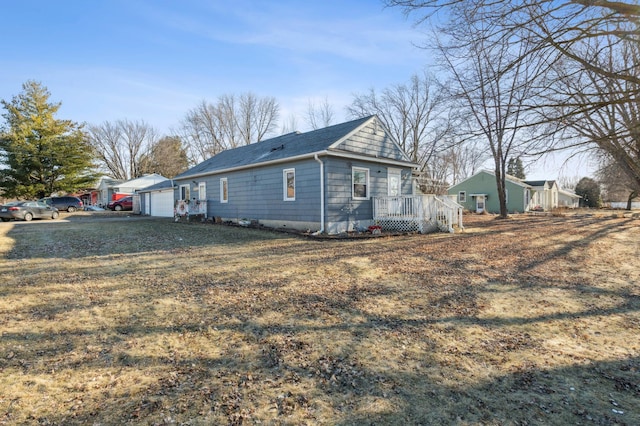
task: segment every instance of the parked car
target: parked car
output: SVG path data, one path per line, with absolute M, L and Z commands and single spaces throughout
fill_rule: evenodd
M 74 212 L 77 210 L 83 210 L 83 203 L 78 197 L 70 196 L 64 196 L 60 197 L 46 197 L 38 200 L 58 209 L 70 212 Z
M 131 210 L 133 209 L 133 196 L 127 196 L 116 200 L 112 201 L 108 203 L 107 207 L 112 210 L 116 211 Z
M 14 219 L 29 221 L 35 218 L 46 218 L 57 219 L 59 215 L 58 209 L 39 201 L 13 201 L 0 206 L 0 219 L 5 222 Z

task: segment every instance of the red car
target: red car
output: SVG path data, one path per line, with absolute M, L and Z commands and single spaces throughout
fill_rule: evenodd
M 129 210 L 133 210 L 133 200 L 132 196 L 128 196 L 112 201 L 108 203 L 107 207 L 111 210 L 118 211 Z

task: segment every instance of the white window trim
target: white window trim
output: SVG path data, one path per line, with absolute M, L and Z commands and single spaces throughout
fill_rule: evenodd
M 459 191 L 458 194 L 458 202 L 463 203 L 467 202 L 466 201 L 466 191 Z
M 352 192 L 352 200 L 370 200 L 370 171 L 368 168 L 358 167 L 353 166 L 352 169 L 352 186 L 351 184 Z M 366 197 L 356 197 L 354 188 L 355 186 L 355 172 L 366 172 Z
M 295 168 L 291 168 L 287 169 L 283 169 L 283 200 L 286 201 L 295 201 L 296 197 L 295 196 L 296 191 Z M 289 197 L 288 194 L 288 185 L 287 176 L 289 173 L 293 173 L 293 190 L 294 194 L 293 197 Z
M 206 182 L 199 182 L 198 187 L 198 199 L 201 200 L 206 200 Z
M 229 193 L 228 182 L 228 178 L 221 178 L 220 181 L 220 202 L 223 203 L 228 203 Z M 224 196 L 224 192 L 225 193 L 224 189 L 226 185 L 226 194 L 227 196 L 225 200 Z

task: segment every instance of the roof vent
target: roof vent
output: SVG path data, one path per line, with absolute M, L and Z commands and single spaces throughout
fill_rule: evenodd
M 282 145 L 271 148 L 272 153 L 273 151 L 282 150 L 284 149 L 284 144 L 280 144 Z

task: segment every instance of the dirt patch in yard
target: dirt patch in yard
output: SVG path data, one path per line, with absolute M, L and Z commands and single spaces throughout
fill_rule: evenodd
M 640 220 L 622 217 L 516 216 L 507 220 L 465 215 L 465 233 L 412 235 L 356 240 L 312 240 L 293 235 L 218 225 L 173 223 L 171 219 L 95 220 L 0 225 L 0 424 L 487 424 L 640 424 Z

